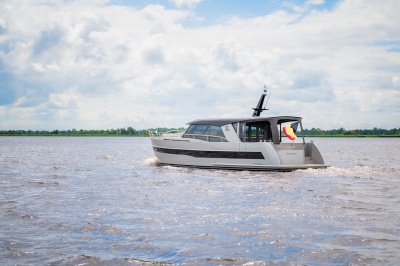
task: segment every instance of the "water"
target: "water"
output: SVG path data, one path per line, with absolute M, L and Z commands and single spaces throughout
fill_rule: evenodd
M 314 140 L 331 169 L 301 170 L 287 173 L 207 170 L 155 166 L 150 142 L 148 138 L 66 137 L 0 137 L 0 264 L 5 265 L 141 265 L 155 263 L 194 265 L 395 265 L 400 263 L 400 150 L 400 139 L 332 139 L 318 138 Z

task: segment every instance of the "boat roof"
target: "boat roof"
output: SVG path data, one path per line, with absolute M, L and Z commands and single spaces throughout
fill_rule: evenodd
M 268 121 L 277 123 L 278 121 L 281 123 L 293 121 L 298 121 L 302 118 L 301 117 L 289 116 L 285 116 L 265 117 L 261 117 L 257 116 L 259 117 L 236 118 L 216 118 L 200 119 L 189 122 L 186 124 L 193 125 L 208 125 L 221 126 L 234 123 L 241 122 L 257 122 Z

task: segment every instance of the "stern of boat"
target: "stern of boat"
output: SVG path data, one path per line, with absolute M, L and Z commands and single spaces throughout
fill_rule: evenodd
M 302 165 L 311 167 L 316 166 L 316 168 L 325 167 L 325 163 L 323 158 L 317 146 L 312 142 L 306 143 L 281 143 L 278 145 L 273 145 L 276 151 L 282 166 L 300 166 Z
M 325 163 L 321 153 L 320 152 L 317 146 L 312 141 L 310 142 L 305 144 L 305 164 L 317 164 L 324 165 Z

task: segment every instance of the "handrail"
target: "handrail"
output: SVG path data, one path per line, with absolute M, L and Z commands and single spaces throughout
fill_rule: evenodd
M 164 132 L 159 132 L 148 130 L 150 138 L 159 138 L 163 136 L 168 137 L 174 137 L 176 138 L 181 137 L 184 131 L 176 130 L 172 130 Z
M 197 134 L 184 134 L 184 136 L 182 137 L 190 138 L 190 137 L 187 136 L 192 136 L 191 138 L 198 139 L 202 140 L 202 138 L 198 138 L 196 137 L 201 137 L 206 138 L 207 141 L 210 142 L 210 138 L 219 138 L 220 140 L 220 142 L 226 142 L 224 141 L 225 139 L 227 143 L 228 142 L 230 141 L 224 137 L 215 135 L 211 135 Z
M 195 134 L 184 134 L 184 136 L 182 137 L 189 135 L 195 136 L 206 137 L 208 142 L 210 142 L 209 139 L 211 137 L 220 138 L 221 140 L 221 142 L 225 142 L 225 141 L 222 140 L 226 140 L 226 142 L 232 142 L 236 143 L 240 143 L 239 141 L 228 139 L 227 138 L 215 135 L 211 135 Z M 198 138 L 193 138 L 196 139 L 200 139 Z
M 174 130 L 165 132 L 154 132 L 149 130 L 150 139 L 151 138 L 156 138 L 158 139 L 162 137 L 168 137 L 169 139 L 178 138 L 191 138 L 195 139 L 204 140 L 210 142 L 210 138 L 219 138 L 221 143 L 222 142 L 228 142 L 241 143 L 235 140 L 230 140 L 224 137 L 213 135 L 193 134 L 184 134 L 183 136 L 183 131 Z M 201 138 L 196 138 L 198 137 L 203 137 Z M 193 137 L 188 137 L 188 136 L 192 136 Z M 201 139 L 204 138 L 206 139 Z

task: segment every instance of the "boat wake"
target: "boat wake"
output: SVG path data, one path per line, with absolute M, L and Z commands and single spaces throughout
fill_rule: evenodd
M 328 176 L 342 176 L 358 178 L 363 177 L 373 178 L 379 176 L 379 178 L 388 177 L 392 178 L 394 174 L 395 176 L 399 174 L 400 170 L 393 167 L 384 167 L 369 165 L 357 165 L 350 167 L 330 167 L 321 172 L 321 174 Z
M 159 161 L 157 157 L 153 157 L 149 158 L 144 161 L 144 165 L 151 166 L 159 166 Z

